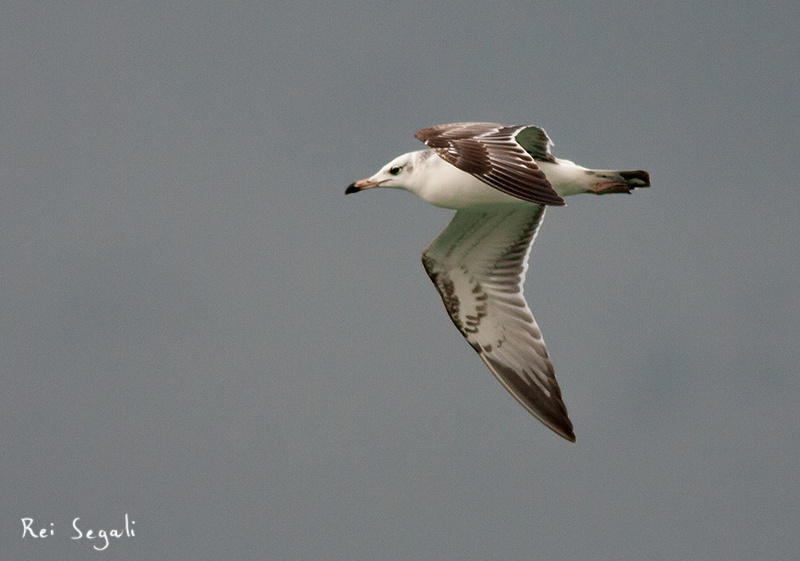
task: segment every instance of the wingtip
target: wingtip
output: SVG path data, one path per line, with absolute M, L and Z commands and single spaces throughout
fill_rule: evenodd
M 561 397 L 560 392 L 557 387 L 557 383 L 553 379 L 555 395 L 551 393 L 551 398 L 543 400 L 529 394 L 517 381 L 521 379 L 515 372 L 502 363 L 492 358 L 480 350 L 476 349 L 480 357 L 495 377 L 501 384 L 527 411 L 548 428 L 563 438 L 571 442 L 576 442 L 573 426 Z
M 567 205 L 566 201 L 553 189 L 552 192 L 547 200 L 542 203 L 549 206 L 558 206 L 562 207 Z
M 532 200 L 529 202 L 534 202 L 539 204 L 543 204 L 549 206 L 566 206 L 567 204 L 564 198 L 556 192 L 551 183 L 546 178 L 543 173 L 539 172 L 546 183 L 546 189 L 541 189 L 538 195 L 538 200 Z
M 575 443 L 576 439 L 574 432 L 573 426 L 569 418 L 566 416 L 558 422 L 551 420 L 543 423 L 561 437 L 570 442 Z
M 534 416 L 559 436 L 572 443 L 576 443 L 576 438 L 572 424 L 568 417 L 556 420 L 551 418 L 546 419 L 541 416 L 534 414 Z

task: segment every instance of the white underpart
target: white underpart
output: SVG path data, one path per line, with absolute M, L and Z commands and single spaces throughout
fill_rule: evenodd
M 392 161 L 371 179 L 378 180 L 389 179 L 388 183 L 381 186 L 392 188 L 400 188 L 413 193 L 433 205 L 444 208 L 459 209 L 485 205 L 507 204 L 524 205 L 533 204 L 504 193 L 485 183 L 476 177 L 459 169 L 427 150 L 406 153 Z M 601 170 L 590 170 L 567 160 L 559 160 L 555 163 L 537 160 L 536 164 L 544 173 L 556 192 L 563 197 L 587 192 L 590 187 L 603 179 Z M 388 170 L 396 165 L 410 164 L 411 171 L 396 178 L 388 175 Z M 594 175 L 586 173 L 591 171 L 595 171 Z
M 499 204 L 516 204 L 527 205 L 532 204 L 506 194 L 485 183 L 472 175 L 459 169 L 437 156 L 431 156 L 418 163 L 411 175 L 411 179 L 408 189 L 435 206 L 454 209 L 466 208 L 480 205 Z
M 584 193 L 601 179 L 596 175 L 590 175 L 586 173 L 593 170 L 580 166 L 569 160 L 562 159 L 558 159 L 557 163 L 535 160 L 537 165 L 547 178 L 557 193 L 563 197 Z

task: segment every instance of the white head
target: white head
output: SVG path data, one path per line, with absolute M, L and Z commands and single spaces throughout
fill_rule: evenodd
M 420 176 L 415 174 L 434 152 L 430 150 L 423 150 L 404 154 L 396 158 L 384 166 L 379 172 L 368 178 L 357 181 L 347 187 L 345 194 L 354 193 L 377 187 L 403 189 L 418 195 L 423 186 L 420 181 Z

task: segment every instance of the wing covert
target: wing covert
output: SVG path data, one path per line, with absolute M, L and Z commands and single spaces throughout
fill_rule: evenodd
M 556 161 L 549 150 L 550 141 L 543 129 L 531 126 L 509 126 L 492 123 L 453 123 L 425 128 L 418 131 L 415 136 L 431 148 L 447 162 L 503 192 L 529 202 L 547 205 L 564 206 L 565 202 L 556 192 L 536 163 L 533 157 L 552 162 Z

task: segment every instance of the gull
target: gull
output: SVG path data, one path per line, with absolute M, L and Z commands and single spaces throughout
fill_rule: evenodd
M 345 195 L 379 187 L 406 190 L 439 207 L 457 210 L 450 223 L 422 254 L 423 266 L 438 291 L 452 322 L 502 385 L 532 415 L 563 438 L 575 443 L 575 436 L 542 334 L 522 293 L 530 252 L 547 206 L 565 206 L 563 197 L 583 193 L 601 194 L 624 193 L 650 186 L 649 174 L 644 170 L 624 171 L 589 169 L 556 157 L 550 151 L 552 143 L 542 127 L 473 122 L 438 125 L 422 129 L 415 134 L 429 149 L 405 153 L 382 167 L 375 175 L 348 185 Z

